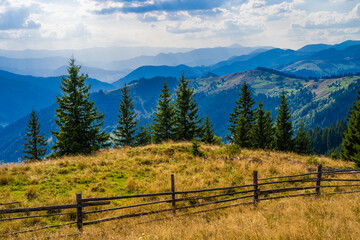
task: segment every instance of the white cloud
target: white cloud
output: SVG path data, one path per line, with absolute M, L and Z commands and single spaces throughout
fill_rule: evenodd
M 181 1 L 169 0 L 165 1 L 159 0 L 61 0 L 0 0 L 0 48 L 8 47 L 13 48 L 83 48 L 95 46 L 143 45 L 177 47 L 205 47 L 230 45 L 236 43 L 244 45 L 271 45 L 281 47 L 295 48 L 310 43 L 317 42 L 332 43 L 343 40 L 360 38 L 360 3 L 353 0 L 320 0 L 315 2 L 308 0 L 275 0 L 271 1 L 259 0 L 237 0 L 213 1 L 203 0 L 197 1 L 191 0 Z M 103 14 L 96 14 L 104 10 Z

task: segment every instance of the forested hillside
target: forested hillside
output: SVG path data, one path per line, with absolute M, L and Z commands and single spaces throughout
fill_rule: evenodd
M 262 67 L 254 70 L 217 77 L 200 78 L 190 80 L 191 86 L 195 88 L 196 98 L 199 108 L 199 115 L 204 117 L 207 113 L 215 128 L 217 136 L 225 137 L 228 133 L 229 115 L 233 110 L 235 103 L 239 96 L 241 86 L 246 80 L 252 92 L 256 102 L 263 101 L 265 109 L 269 110 L 272 116 L 276 118 L 280 92 L 284 90 L 289 101 L 294 130 L 296 130 L 300 119 L 304 120 L 306 128 L 323 127 L 329 126 L 338 120 L 344 119 L 349 109 L 356 97 L 357 91 L 360 86 L 359 75 L 334 76 L 330 78 L 316 79 L 310 79 L 300 78 Z M 140 79 L 129 84 L 130 92 L 135 102 L 135 110 L 138 114 L 139 125 L 143 125 L 150 122 L 164 80 L 168 83 L 171 93 L 174 93 L 177 83 L 177 78 L 156 77 L 149 79 Z M 7 161 L 16 161 L 22 154 L 23 139 L 27 118 L 25 117 L 0 131 L 0 159 Z M 121 89 L 93 93 L 91 97 L 101 112 L 105 113 L 105 121 L 104 128 L 110 132 L 116 126 L 119 104 L 121 97 Z M 53 115 L 55 106 L 39 112 L 40 121 L 43 129 L 49 139 L 51 145 L 52 139 L 49 130 L 55 130 Z M 316 148 L 314 152 L 325 153 Z

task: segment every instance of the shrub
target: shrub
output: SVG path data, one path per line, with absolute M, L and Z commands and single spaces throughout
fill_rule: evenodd
M 191 151 L 192 155 L 197 156 L 204 156 L 204 153 L 199 150 L 200 146 L 201 146 L 199 142 L 200 141 L 194 140 L 192 142 L 192 147 Z

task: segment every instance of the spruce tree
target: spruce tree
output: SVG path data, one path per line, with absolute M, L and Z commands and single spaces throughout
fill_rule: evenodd
M 352 108 L 349 111 L 347 115 L 346 120 L 348 124 L 343 134 L 343 138 L 341 148 L 342 146 L 340 155 L 342 159 L 352 161 L 356 163 L 357 167 L 360 167 L 360 89 L 358 92 L 357 100 L 353 104 Z
M 201 141 L 208 144 L 214 144 L 216 141 L 215 131 L 210 119 L 207 114 L 204 121 L 204 122 L 202 126 L 202 132 Z
M 135 119 L 137 115 L 134 110 L 134 101 L 130 95 L 130 91 L 129 87 L 125 84 L 125 85 L 121 90 L 121 94 L 122 98 L 120 102 L 119 112 L 118 117 L 119 118 L 117 126 L 113 133 L 115 138 L 113 138 L 115 146 L 136 146 L 136 138 L 135 134 L 137 129 L 137 122 Z
M 153 140 L 156 144 L 170 139 L 174 139 L 174 108 L 172 102 L 171 104 L 172 98 L 170 93 L 170 89 L 165 81 L 164 81 L 159 100 L 158 99 L 158 104 L 155 108 L 156 110 L 154 114 L 151 128 L 153 132 Z
M 145 126 L 140 126 L 139 130 L 136 136 L 136 145 L 139 146 L 143 146 L 147 145 L 151 143 L 151 130 L 147 125 Z
M 45 139 L 45 134 L 40 135 L 40 126 L 39 119 L 34 110 L 33 110 L 30 115 L 29 120 L 27 125 L 25 141 L 27 142 L 24 145 L 24 149 L 23 153 L 25 154 L 22 158 L 27 161 L 34 161 L 41 160 L 44 156 L 46 152 L 46 147 L 47 143 Z
M 280 102 L 280 104 L 278 108 L 278 113 L 276 121 L 275 136 L 275 147 L 277 150 L 286 151 L 293 151 L 294 149 L 294 143 L 292 138 L 293 132 L 292 127 L 292 123 L 290 120 L 291 116 L 290 112 L 289 105 L 287 102 L 286 97 L 284 91 L 282 91 Z
M 189 81 L 185 78 L 183 73 L 178 85 L 178 87 L 175 92 L 176 96 L 175 101 L 175 132 L 176 140 L 184 140 L 188 141 L 198 137 L 201 135 L 200 123 L 202 119 L 199 119 L 198 114 L 198 109 L 197 104 L 195 98 L 194 89 L 190 88 Z
M 270 114 L 270 112 L 263 109 L 263 104 L 261 101 L 255 111 L 255 118 L 253 126 L 251 129 L 251 134 L 252 146 L 255 148 L 265 149 L 269 149 L 273 147 L 272 146 L 274 141 L 274 128 L 273 119 Z
M 52 131 L 52 133 L 57 140 L 52 148 L 53 152 L 50 156 L 57 157 L 65 155 L 90 154 L 94 151 L 110 145 L 107 143 L 109 136 L 104 130 L 100 131 L 103 124 L 104 114 L 101 114 L 95 106 L 94 108 L 94 102 L 90 100 L 90 86 L 86 86 L 85 81 L 89 75 L 79 74 L 81 67 L 75 64 L 75 59 L 71 58 L 69 62 L 68 75 L 65 79 L 63 76 L 61 83 L 62 96 L 58 96 L 56 100 L 58 107 L 55 111 L 56 118 L 55 122 L 59 129 L 59 131 Z
M 295 143 L 295 151 L 300 154 L 309 154 L 310 152 L 310 146 L 311 142 L 310 137 L 308 131 L 305 130 L 305 126 L 303 120 L 301 120 L 297 134 L 296 132 Z
M 229 122 L 230 124 L 229 128 L 230 134 L 228 138 L 231 142 L 237 144 L 242 147 L 251 147 L 251 139 L 250 141 L 251 136 L 250 132 L 254 119 L 254 112 L 252 108 L 256 101 L 251 97 L 251 92 L 246 82 L 245 81 L 241 88 L 241 92 L 238 101 L 235 102 L 234 112 L 230 114 Z

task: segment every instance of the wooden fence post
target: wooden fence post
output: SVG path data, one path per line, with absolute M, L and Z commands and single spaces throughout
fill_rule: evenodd
M 172 200 L 172 211 L 175 216 L 176 213 L 176 202 L 175 185 L 174 174 L 171 174 L 171 184 Z
M 322 168 L 322 164 L 319 164 L 318 167 L 317 174 L 316 189 L 316 194 L 319 195 L 321 194 L 320 190 L 321 186 Z
M 259 200 L 258 201 L 259 197 L 258 181 L 258 173 L 257 171 L 253 171 L 253 176 L 254 192 L 254 196 L 253 198 L 254 206 L 256 206 Z
M 83 225 L 83 221 L 82 204 L 82 195 L 81 193 L 77 193 L 76 196 L 76 204 L 78 205 L 77 208 L 76 217 L 77 227 L 79 232 L 82 232 Z

